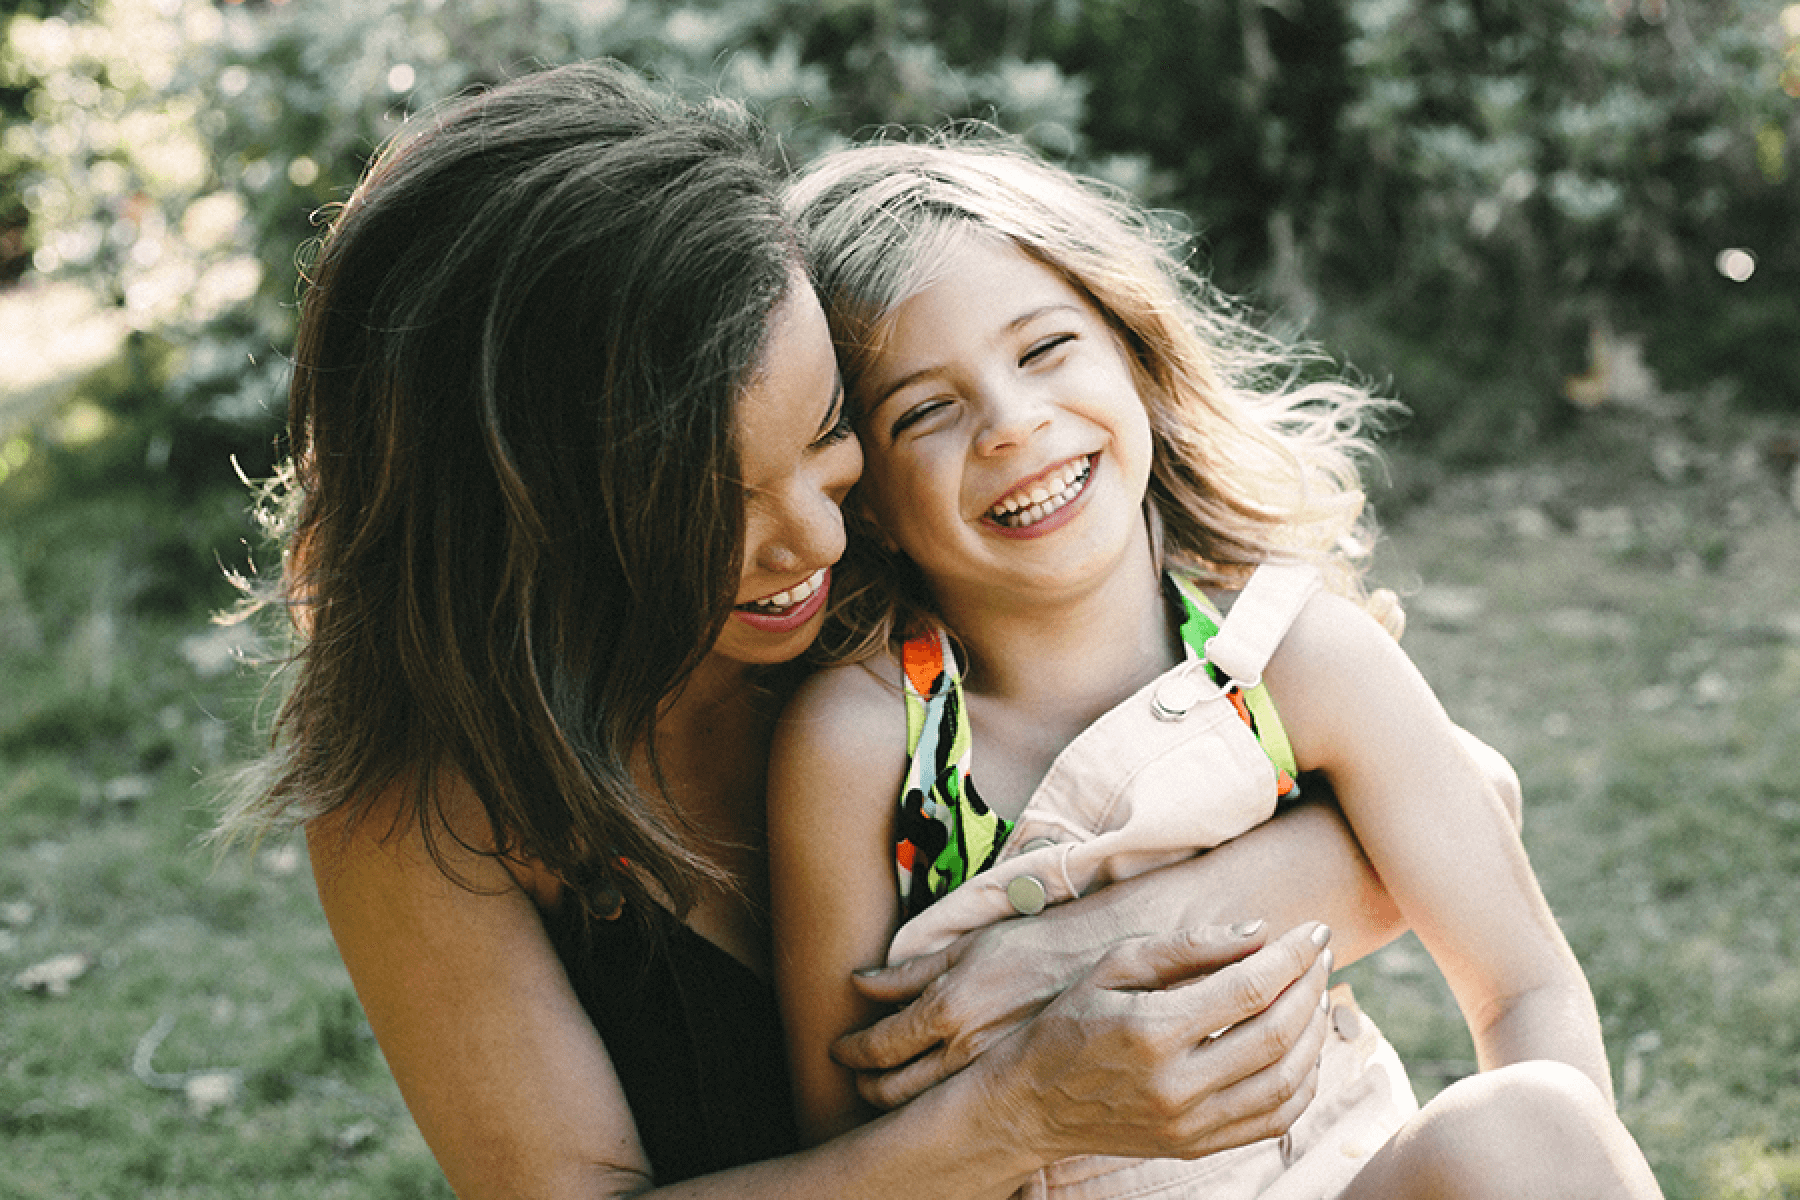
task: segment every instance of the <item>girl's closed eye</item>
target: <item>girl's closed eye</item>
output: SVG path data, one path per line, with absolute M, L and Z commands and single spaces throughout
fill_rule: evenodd
M 889 429 L 889 440 L 896 439 L 907 430 L 915 428 L 935 415 L 949 409 L 951 402 L 948 397 L 934 397 L 904 410 L 893 422 Z
M 1018 360 L 1021 367 L 1045 364 L 1053 360 L 1055 354 L 1076 341 L 1078 334 L 1064 332 L 1048 336 L 1033 343 Z

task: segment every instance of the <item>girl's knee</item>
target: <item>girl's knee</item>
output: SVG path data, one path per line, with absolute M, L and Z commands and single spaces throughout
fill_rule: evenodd
M 1601 1090 L 1581 1071 L 1562 1063 L 1539 1061 L 1510 1065 L 1460 1081 L 1429 1103 L 1417 1119 L 1414 1151 L 1443 1182 L 1441 1194 L 1559 1198 L 1650 1197 L 1660 1195 L 1643 1157 Z

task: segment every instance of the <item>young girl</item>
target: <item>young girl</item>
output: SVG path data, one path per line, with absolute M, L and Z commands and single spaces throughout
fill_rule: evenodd
M 1188 1163 L 1091 1158 L 1052 1164 L 1026 1190 L 1072 1196 L 1658 1195 L 1642 1156 L 1612 1112 L 1609 1076 L 1591 993 L 1538 888 L 1514 828 L 1439 702 L 1371 610 L 1357 577 L 1365 537 L 1357 469 L 1369 396 L 1343 384 L 1305 384 L 1300 356 L 1248 330 L 1184 271 L 1154 221 L 1100 190 L 1003 144 L 873 146 L 828 156 L 790 194 L 837 344 L 867 466 L 847 509 L 865 525 L 838 572 L 844 657 L 867 660 L 821 672 L 797 694 L 776 737 L 769 796 L 777 968 L 802 1137 L 819 1141 L 870 1116 L 830 1045 L 877 1014 L 848 981 L 852 970 L 931 951 L 988 922 L 1050 905 L 1228 840 L 1269 817 L 1302 771 L 1322 772 L 1384 883 L 1451 983 L 1484 1069 L 1417 1111 L 1392 1050 L 1338 990 L 1311 1105 L 1284 1137 Z

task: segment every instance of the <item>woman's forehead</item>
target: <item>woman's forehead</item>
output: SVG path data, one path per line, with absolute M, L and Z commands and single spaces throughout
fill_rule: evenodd
M 834 421 L 841 386 L 834 349 L 821 305 L 811 284 L 799 277 L 770 317 L 769 331 L 757 370 L 737 396 L 735 416 L 738 455 L 743 484 L 754 489 L 767 486 L 797 463 Z

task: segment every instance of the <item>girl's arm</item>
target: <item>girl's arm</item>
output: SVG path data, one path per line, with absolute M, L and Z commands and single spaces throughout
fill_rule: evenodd
M 906 767 L 904 714 L 895 673 L 876 674 L 884 660 L 866 667 L 852 666 L 823 671 L 808 680 L 785 710 L 772 746 L 768 787 L 768 837 L 774 969 L 795 1095 L 797 1125 L 803 1144 L 814 1145 L 875 1116 L 855 1091 L 853 1074 L 830 1058 L 834 1038 L 874 1022 L 884 1011 L 852 987 L 853 972 L 881 965 L 900 917 L 892 841 L 898 792 Z
M 834 1040 L 867 1024 L 880 1010 L 850 983 L 855 971 L 880 964 L 899 918 L 892 844 L 894 807 L 905 764 L 897 681 L 856 666 L 821 673 L 807 683 L 789 706 L 775 740 L 770 773 L 769 834 L 776 967 L 802 1139 L 819 1143 L 871 1119 L 876 1112 L 858 1096 L 854 1075 L 831 1057 Z M 1317 1051 L 1312 1030 L 1323 1026 L 1311 980 L 1329 973 L 1329 954 L 1317 954 L 1329 932 L 1309 921 L 1263 953 L 1264 931 L 1208 931 L 1158 940 L 1119 934 L 1116 949 L 1070 988 L 1063 978 L 1043 983 L 1056 1001 L 1024 1030 L 1024 1036 L 1065 1023 L 1073 1012 L 1086 1011 L 1095 978 L 1110 978 L 1119 963 L 1147 953 L 1158 962 L 1155 987 L 1207 978 L 1177 990 L 1140 992 L 1136 999 L 1151 1006 L 1175 1002 L 1192 1006 L 1180 1027 L 1189 1099 L 1165 1111 L 1185 1109 L 1198 1145 L 1215 1151 L 1280 1130 L 1311 1091 Z M 1081 1146 L 1089 1152 L 1146 1153 L 1132 1109 L 1159 1102 L 1163 1069 L 1113 1073 L 1125 1090 L 1098 1104 L 1080 1099 L 1085 1088 L 1040 1081 L 1036 1088 L 1059 1122 L 1098 1123 L 1098 1135 Z M 1316 959 L 1301 986 L 1285 988 L 1273 1005 L 1247 997 L 1243 984 L 1269 969 L 1268 955 Z M 1143 1058 L 1123 1048 L 1078 1050 L 1071 1045 L 1056 1054 L 1062 1070 L 1093 1071 Z M 978 1068 L 944 1085 L 952 1089 L 966 1076 L 1006 1062 L 1022 1037 L 994 1037 Z M 1269 1071 L 1242 1077 L 1211 1050 L 1279 1059 Z M 1205 1037 L 1225 1025 L 1207 1025 L 1236 1003 L 1249 1019 L 1213 1043 Z M 895 1115 L 903 1115 L 945 1089 L 936 1087 Z M 1292 1049 L 1274 1049 L 1296 1036 Z
M 1399 908 L 1441 968 L 1467 1019 L 1483 1069 L 1528 1059 L 1556 1059 L 1580 1068 L 1610 1097 L 1610 1078 L 1590 989 L 1545 901 L 1509 814 L 1496 801 L 1483 768 L 1464 746 L 1440 703 L 1403 650 L 1358 608 L 1339 597 L 1321 595 L 1308 604 L 1269 665 L 1266 676 L 1302 768 L 1325 768 L 1356 837 Z

